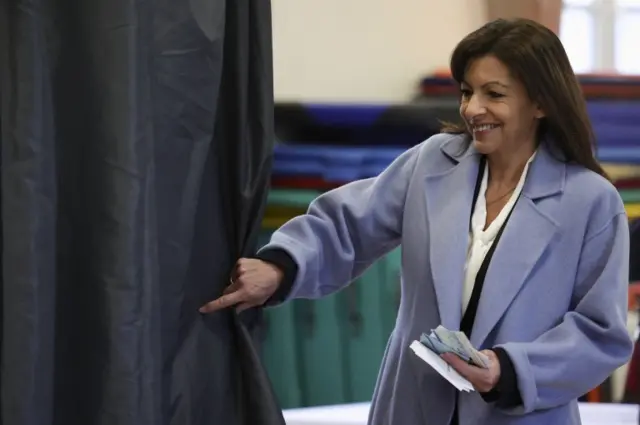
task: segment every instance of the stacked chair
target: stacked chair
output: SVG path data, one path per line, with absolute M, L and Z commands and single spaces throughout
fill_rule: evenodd
M 376 176 L 406 149 L 439 132 L 442 121 L 458 121 L 458 89 L 446 73 L 437 73 L 422 79 L 418 96 L 410 103 L 399 105 L 308 105 L 293 103 L 277 104 L 275 110 L 276 143 L 270 194 L 263 225 L 263 243 L 267 241 L 271 232 L 288 220 L 306 211 L 311 201 L 322 193 L 354 180 Z M 265 318 L 265 339 L 263 343 L 263 358 L 283 408 L 288 408 L 370 401 L 388 337 L 393 328 L 400 295 L 400 247 L 372 266 L 356 281 L 344 290 L 318 301 L 298 300 L 267 311 Z M 597 155 L 623 197 L 630 221 L 640 220 L 640 79 L 631 79 L 582 76 L 581 81 L 598 142 Z M 611 401 L 611 391 L 607 384 L 584 396 L 591 401 Z M 638 366 L 631 364 L 627 388 L 634 389 L 633 371 L 640 368 L 640 354 Z M 636 309 L 636 295 L 631 293 L 629 309 Z M 632 265 L 637 262 L 640 275 L 640 258 L 631 259 Z M 625 393 L 625 399 L 630 400 L 634 397 Z M 640 401 L 640 378 L 637 395 Z

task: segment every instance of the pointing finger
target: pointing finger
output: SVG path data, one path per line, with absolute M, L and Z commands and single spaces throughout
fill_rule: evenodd
M 209 313 L 223 309 L 234 305 L 244 301 L 245 294 L 240 291 L 235 291 L 222 296 L 217 299 L 210 302 L 206 304 L 198 310 L 202 313 Z

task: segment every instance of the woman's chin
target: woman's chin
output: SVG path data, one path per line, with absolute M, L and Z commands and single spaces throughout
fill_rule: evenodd
M 492 153 L 495 149 L 495 148 L 494 144 L 489 142 L 485 141 L 478 140 L 474 138 L 472 141 L 474 148 L 481 154 L 482 154 L 486 155 Z

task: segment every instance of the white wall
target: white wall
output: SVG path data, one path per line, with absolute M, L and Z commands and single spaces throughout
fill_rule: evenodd
M 450 53 L 460 39 L 486 21 L 485 3 L 480 0 L 272 0 L 273 16 L 275 92 L 276 100 L 292 100 L 346 102 L 377 102 L 404 101 L 412 96 L 421 77 L 436 69 L 447 66 Z

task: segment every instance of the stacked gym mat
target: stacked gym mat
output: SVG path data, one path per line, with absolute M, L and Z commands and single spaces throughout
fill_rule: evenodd
M 412 103 L 401 105 L 324 105 L 276 104 L 275 116 L 277 144 L 274 153 L 272 187 L 263 224 L 263 244 L 272 231 L 289 219 L 305 212 L 311 201 L 321 193 L 356 179 L 376 176 L 403 151 L 438 132 L 442 121 L 455 121 L 458 116 L 455 88 L 446 77 L 436 76 L 422 82 L 423 96 Z M 400 248 L 379 261 L 344 291 L 317 301 L 297 300 L 267 311 L 263 358 L 283 408 L 350 403 L 370 400 L 388 337 L 393 327 L 399 300 Z M 598 156 L 616 183 L 625 201 L 630 217 L 640 217 L 640 159 L 640 118 L 640 102 L 629 95 L 640 96 L 640 82 L 623 90 L 619 80 L 612 81 L 611 99 L 604 95 L 606 82 L 598 79 L 599 95 L 589 99 L 589 110 L 599 142 Z M 627 99 L 620 94 L 626 90 Z
M 284 408 L 337 404 L 370 400 L 388 337 L 394 325 L 399 298 L 400 254 L 399 248 L 374 264 L 356 281 L 343 291 L 318 301 L 298 300 L 268 311 L 266 315 L 266 339 L 263 345 L 263 357 L 278 396 Z M 289 219 L 305 212 L 311 201 L 323 192 L 354 180 L 378 175 L 384 168 L 409 146 L 438 132 L 439 124 L 429 108 L 411 105 L 392 107 L 364 105 L 360 106 L 306 106 L 287 104 L 276 106 L 276 133 L 280 140 L 286 140 L 275 147 L 271 190 L 263 224 L 265 242 L 272 231 Z M 394 133 L 399 144 L 391 145 Z

